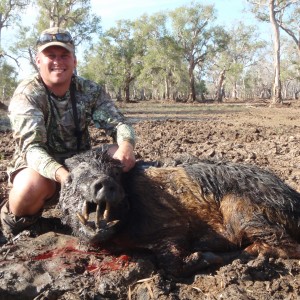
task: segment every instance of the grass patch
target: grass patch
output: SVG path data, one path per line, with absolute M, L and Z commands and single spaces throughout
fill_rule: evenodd
M 172 103 L 148 101 L 144 101 L 136 103 L 126 103 L 120 102 L 116 104 L 124 114 L 129 117 L 136 117 L 140 116 L 145 118 L 146 114 L 151 119 L 169 118 L 183 119 L 196 118 L 199 116 L 207 114 L 224 114 L 240 112 L 244 112 L 250 109 L 245 105 L 228 103 L 222 104 L 213 103 L 208 104 L 198 103 L 194 104 L 186 103 Z

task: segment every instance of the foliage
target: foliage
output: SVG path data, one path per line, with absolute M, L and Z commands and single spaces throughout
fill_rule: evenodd
M 184 6 L 174 10 L 170 14 L 172 25 L 172 30 L 175 40 L 181 48 L 184 59 L 188 64 L 190 83 L 190 91 L 189 100 L 196 101 L 195 80 L 195 76 L 194 72 L 197 67 L 203 67 L 209 57 L 213 56 L 217 53 L 226 49 L 229 37 L 225 30 L 219 26 L 214 26 L 214 21 L 216 20 L 214 7 L 210 5 L 204 5 L 192 2 L 189 6 Z
M 263 0 L 260 6 L 252 0 L 247 1 L 252 4 L 252 8 L 257 18 L 263 21 L 270 19 L 270 23 L 272 24 L 274 35 L 274 58 L 275 72 L 273 90 L 273 98 L 274 102 L 282 102 L 281 87 L 281 81 L 287 74 L 281 74 L 282 70 L 285 73 L 286 68 L 283 68 L 279 65 L 281 64 L 280 49 L 282 40 L 283 39 L 279 37 L 281 32 L 285 33 L 295 44 L 297 48 L 298 56 L 298 60 L 299 62 L 300 51 L 299 28 L 300 23 L 299 19 L 300 15 L 300 0 L 273 0 L 269 1 L 269 10 L 266 9 L 267 0 Z M 267 17 L 269 12 L 269 18 Z M 286 88 L 286 84 L 284 83 L 284 84 Z M 279 27 L 281 30 L 280 32 Z M 299 79 L 298 82 L 299 85 Z
M 299 37 L 300 15 L 300 0 L 273 0 L 274 8 L 274 16 L 277 23 L 279 25 L 283 32 L 285 32 L 297 46 L 298 55 L 300 56 L 300 42 Z M 251 7 L 252 11 L 258 19 L 264 22 L 270 22 L 269 12 L 267 8 L 267 1 L 265 0 L 259 2 L 251 0 L 246 0 L 252 5 Z
M 132 81 L 138 76 L 140 69 L 140 64 L 139 55 L 141 52 L 139 41 L 133 35 L 133 22 L 126 20 L 118 21 L 116 27 L 110 28 L 100 40 L 98 47 L 86 56 L 87 63 L 85 67 L 80 69 L 80 73 L 84 74 L 88 77 L 92 77 L 99 82 L 106 82 L 112 89 L 116 86 L 120 89 L 124 91 L 125 97 L 129 101 L 129 87 Z M 96 61 L 101 63 L 100 69 L 95 70 L 92 65 Z M 120 92 L 114 89 L 113 92 L 118 93 Z M 106 81 L 103 76 L 109 77 Z M 90 62 L 88 57 L 91 57 Z M 103 71 L 100 74 L 99 70 Z
M 90 0 L 18 0 L 12 1 L 0 0 L 0 39 L 3 26 L 19 27 L 17 41 L 8 49 L 0 50 L 0 66 L 10 63 L 15 67 L 25 60 L 31 65 L 32 71 L 37 70 L 35 64 L 35 44 L 39 32 L 50 26 L 64 26 L 72 33 L 79 53 L 85 53 L 83 57 L 79 55 L 78 74 L 102 84 L 111 95 L 119 99 L 153 99 L 200 100 L 204 95 L 216 99 L 216 95 L 237 98 L 247 98 L 259 95 L 264 91 L 268 94 L 274 77 L 273 56 L 269 48 L 270 40 L 263 41 L 259 37 L 255 26 L 247 26 L 242 22 L 238 22 L 229 27 L 219 26 L 215 7 L 199 1 L 194 1 L 170 11 L 163 11 L 151 15 L 145 14 L 134 20 L 121 19 L 105 32 L 101 32 L 101 18 L 93 13 Z M 299 38 L 296 34 L 299 27 L 300 0 L 272 0 L 276 5 L 276 19 L 284 35 L 281 39 L 282 45 L 280 76 L 286 98 L 300 91 L 299 78 Z M 259 20 L 269 21 L 267 1 L 246 0 Z M 38 11 L 32 26 L 27 27 L 22 24 L 21 13 L 29 4 Z M 7 79 L 10 87 L 14 83 Z M 4 18 L 5 11 L 10 18 Z M 252 5 L 257 2 L 261 5 Z M 11 78 L 8 74 L 5 78 Z
M 240 97 L 245 91 L 242 82 L 245 74 L 248 68 L 253 65 L 256 64 L 259 57 L 259 52 L 265 45 L 264 41 L 258 40 L 257 29 L 255 26 L 247 26 L 240 22 L 236 24 L 233 24 L 230 29 L 231 37 L 228 43 L 225 51 L 216 54 L 213 59 L 213 65 L 210 71 L 215 79 L 215 84 L 223 84 L 216 82 L 221 69 L 225 72 L 226 79 L 223 87 L 232 92 L 231 97 L 236 98 Z
M 90 0 L 51 0 L 45 1 L 38 0 L 30 2 L 32 5 L 37 7 L 38 14 L 34 26 L 31 27 L 19 26 L 18 40 L 12 50 L 15 56 L 20 57 L 27 60 L 34 70 L 38 71 L 35 64 L 36 41 L 39 33 L 48 27 L 60 26 L 69 30 L 72 35 L 76 46 L 83 45 L 86 47 L 92 43 L 93 35 L 99 36 L 101 33 L 101 25 L 100 27 L 101 18 L 91 13 L 91 9 Z
M 14 22 L 20 21 L 20 18 L 21 14 L 28 5 L 30 1 L 28 0 L 13 0 L 15 1 L 7 0 L 0 0 L 0 38 L 2 29 L 6 27 L 7 28 L 13 26 Z
M 99 35 L 101 34 L 100 17 L 92 13 L 92 10 L 90 0 L 50 0 L 46 1 L 42 0 L 37 0 L 38 13 L 36 28 L 38 32 L 50 27 L 61 27 L 69 29 L 72 33 L 76 45 L 83 43 L 91 43 L 94 34 Z
M 14 68 L 10 65 L 4 60 L 0 60 L 0 75 L 1 73 L 0 80 L 0 102 L 5 103 L 7 102 L 12 95 L 16 87 L 17 81 L 17 74 Z

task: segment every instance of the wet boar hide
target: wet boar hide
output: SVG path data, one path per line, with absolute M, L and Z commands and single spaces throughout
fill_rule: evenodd
M 112 159 L 105 153 L 93 150 L 74 157 L 66 162 L 71 174 L 68 182 L 62 189 L 60 203 L 64 216 L 62 221 L 72 227 L 74 234 L 92 243 L 101 243 L 109 241 L 125 248 L 147 248 L 155 253 L 161 266 L 174 275 L 185 276 L 210 265 L 223 262 L 221 253 L 230 253 L 241 249 L 252 255 L 263 254 L 279 257 L 300 258 L 300 194 L 291 188 L 270 172 L 251 166 L 226 162 L 201 161 L 184 164 L 174 167 L 154 167 L 144 168 L 141 162 L 132 171 L 121 175 L 121 166 L 119 162 Z

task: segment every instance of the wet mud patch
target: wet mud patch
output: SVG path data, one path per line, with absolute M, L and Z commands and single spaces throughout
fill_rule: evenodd
M 276 259 L 265 257 L 238 258 L 223 266 L 204 270 L 189 278 L 173 278 L 157 267 L 155 259 L 148 253 L 138 252 L 112 254 L 102 249 L 94 249 L 61 230 L 57 232 L 49 226 L 50 231 L 36 237 L 24 233 L 12 242 L 0 244 L 0 299 L 131 299 L 188 300 L 209 299 L 299 299 L 300 291 L 300 261 L 292 259 Z M 191 154 L 201 158 L 221 159 L 257 165 L 274 172 L 294 188 L 300 192 L 300 127 L 299 123 L 300 105 L 296 101 L 291 106 L 273 108 L 246 104 L 242 105 L 236 110 L 226 109 L 226 104 L 219 106 L 215 115 L 212 110 L 206 112 L 201 108 L 195 113 L 198 106 L 185 108 L 186 115 L 169 110 L 165 112 L 165 118 L 159 119 L 164 115 L 160 107 L 155 109 L 155 103 L 149 103 L 141 113 L 130 113 L 130 107 L 125 111 L 128 116 L 138 120 L 134 125 L 138 138 L 136 149 L 137 158 L 148 161 L 159 160 L 175 164 L 179 155 Z M 12 133 L 7 129 L 1 131 L 0 146 L 0 200 L 6 199 L 8 192 L 7 177 L 5 171 L 13 153 Z M 94 146 L 112 141 L 101 132 L 92 129 L 92 141 Z M 60 212 L 53 206 L 44 212 L 44 216 L 50 218 L 59 217 Z M 151 108 L 160 114 L 151 113 Z M 187 113 L 193 111 L 192 116 Z
M 145 259 L 137 259 L 126 254 L 116 255 L 112 255 L 106 250 L 91 247 L 83 244 L 76 238 L 70 236 L 52 232 L 46 233 L 35 238 L 30 238 L 26 231 L 17 237 L 14 242 L 8 243 L 2 246 L 0 256 L 0 265 L 1 297 L 11 299 L 33 299 L 39 295 L 40 299 L 48 299 L 51 294 L 62 295 L 69 291 L 75 291 L 80 292 L 80 295 L 90 294 L 91 297 L 96 294 L 116 299 L 121 298 L 126 294 L 129 286 L 150 275 L 154 268 L 152 264 Z

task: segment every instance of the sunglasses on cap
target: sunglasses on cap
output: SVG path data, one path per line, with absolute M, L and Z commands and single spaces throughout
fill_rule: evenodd
M 37 41 L 37 45 L 42 45 L 55 41 L 64 43 L 68 43 L 73 44 L 73 40 L 70 34 L 68 33 L 55 33 L 57 34 L 44 33 L 43 35 L 42 33 Z

